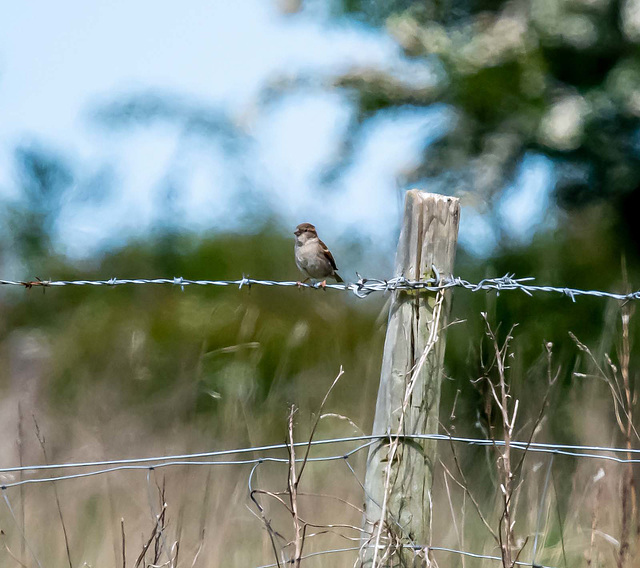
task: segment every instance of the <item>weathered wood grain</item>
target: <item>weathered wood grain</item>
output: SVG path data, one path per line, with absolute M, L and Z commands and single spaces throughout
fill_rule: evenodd
M 450 305 L 450 291 L 446 292 L 434 320 L 434 309 L 438 301 L 435 292 L 395 291 L 391 304 L 373 430 L 374 434 L 436 433 L 438 429 L 438 411 L 445 342 L 445 331 Z M 391 531 L 402 543 L 424 545 L 429 543 L 430 511 L 430 495 L 432 480 L 432 468 L 436 453 L 435 442 L 402 441 L 394 447 L 389 439 L 372 445 L 368 457 L 366 479 L 365 527 L 376 534 L 384 504 L 385 535 Z M 460 212 L 459 199 L 412 190 L 406 193 L 403 223 L 396 255 L 395 273 L 413 279 L 424 279 L 432 276 L 432 264 L 442 276 L 453 273 Z M 400 552 L 384 560 L 383 566 L 421 565 L 412 552 Z M 374 554 L 375 536 L 362 556 L 365 566 L 371 566 Z M 408 394 L 407 387 L 413 379 L 415 384 Z M 385 485 L 389 493 L 385 502 Z

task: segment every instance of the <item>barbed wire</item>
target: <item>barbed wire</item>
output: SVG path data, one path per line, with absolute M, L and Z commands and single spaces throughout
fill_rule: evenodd
M 41 478 L 25 479 L 0 485 L 1 490 L 28 484 L 53 482 L 94 476 L 119 471 L 151 470 L 177 466 L 232 466 L 267 463 L 289 463 L 289 459 L 266 456 L 244 459 L 220 460 L 202 459 L 252 453 L 259 454 L 267 452 L 287 449 L 289 444 L 278 444 L 187 454 L 88 462 L 49 464 L 0 468 L 0 474 L 9 475 L 20 472 L 34 473 L 38 471 L 93 468 L 101 467 L 105 469 Z M 394 438 L 445 441 L 485 447 L 489 446 L 504 447 L 504 440 L 493 440 L 457 437 L 439 434 L 418 434 L 395 436 L 381 435 L 359 436 L 326 439 L 295 443 L 294 447 L 318 446 L 360 442 L 359 446 L 341 454 L 306 458 L 312 462 L 344 460 L 377 441 Z M 614 447 L 579 445 L 553 444 L 534 442 L 511 441 L 510 446 L 515 450 L 566 456 L 571 457 L 597 459 L 623 464 L 630 464 L 640 463 L 640 458 L 622 458 L 597 452 L 606 452 L 612 454 L 640 455 L 640 449 Z
M 607 298 L 622 301 L 640 300 L 640 291 L 626 294 L 531 284 L 534 278 L 516 278 L 512 273 L 498 278 L 488 278 L 474 284 L 453 275 L 442 277 L 433 266 L 434 277 L 426 280 L 411 280 L 401 276 L 389 279 L 369 279 L 358 276 L 357 282 L 337 284 L 315 283 L 310 284 L 291 281 L 258 280 L 245 277 L 239 280 L 191 280 L 182 278 L 85 280 L 49 280 L 23 281 L 0 280 L 0 286 L 19 286 L 29 289 L 35 287 L 96 286 L 144 285 L 149 284 L 179 286 L 183 291 L 186 286 L 218 286 L 227 287 L 276 286 L 349 291 L 362 299 L 375 292 L 392 292 L 398 290 L 436 292 L 458 287 L 474 292 L 483 290 L 497 292 L 519 290 L 529 296 L 539 293 L 552 293 L 569 297 L 574 303 L 579 296 Z M 20 530 L 8 497 L 8 489 L 31 484 L 48 483 L 90 477 L 120 471 L 146 471 L 148 485 L 150 473 L 156 469 L 179 466 L 232 466 L 253 465 L 249 480 L 249 489 L 252 494 L 251 479 L 259 465 L 270 463 L 292 465 L 291 457 L 277 457 L 261 454 L 291 449 L 288 443 L 268 445 L 179 455 L 107 460 L 88 462 L 49 464 L 0 468 L 4 478 L 18 472 L 33 474 L 42 471 L 93 469 L 62 475 L 24 479 L 1 484 L 2 495 L 12 518 Z M 425 439 L 480 446 L 503 447 L 505 441 L 450 436 L 438 434 L 400 435 L 380 435 L 344 437 L 295 443 L 296 448 L 351 443 L 360 444 L 345 452 L 322 456 L 307 456 L 295 459 L 295 463 L 343 461 L 363 489 L 365 489 L 348 459 L 379 441 L 398 439 Z M 553 444 L 530 442 L 510 441 L 513 450 L 611 461 L 617 463 L 640 463 L 640 449 L 584 445 Z M 473 558 L 502 561 L 501 557 L 436 546 L 404 545 L 417 551 L 450 553 Z M 361 550 L 361 546 L 312 552 L 300 557 L 304 559 L 316 556 Z M 41 566 L 23 533 L 20 533 L 37 563 Z M 515 561 L 514 565 L 527 566 L 531 562 Z M 258 568 L 271 568 L 280 564 L 266 564 Z M 241 457 L 247 454 L 259 455 L 256 457 Z M 617 454 L 639 457 L 618 457 Z M 552 567 L 535 564 L 540 568 Z
M 292 287 L 344 291 L 349 291 L 362 299 L 373 293 L 406 290 L 435 292 L 452 288 L 463 288 L 473 292 L 482 291 L 493 291 L 499 292 L 519 290 L 531 297 L 535 293 L 551 293 L 566 296 L 575 302 L 577 297 L 587 296 L 613 299 L 623 301 L 640 300 L 640 290 L 624 294 L 604 291 L 530 284 L 536 279 L 532 277 L 516 278 L 514 274 L 507 274 L 501 277 L 486 278 L 476 283 L 472 283 L 459 277 L 451 275 L 442 277 L 433 266 L 434 278 L 422 280 L 414 280 L 399 276 L 388 279 L 365 278 L 358 275 L 358 281 L 338 284 L 328 284 L 324 282 L 304 283 L 293 281 L 280 281 L 255 279 L 244 277 L 238 280 L 192 280 L 181 277 L 148 279 L 139 278 L 133 279 L 112 278 L 105 280 L 45 280 L 37 279 L 33 281 L 0 280 L 0 286 L 19 286 L 29 289 L 35 287 L 49 288 L 69 286 L 101 286 L 112 287 L 126 285 L 167 285 L 178 286 L 183 290 L 188 286 L 238 287 L 265 286 Z

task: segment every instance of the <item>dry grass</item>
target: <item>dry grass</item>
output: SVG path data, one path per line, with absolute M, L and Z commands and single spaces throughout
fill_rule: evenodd
M 5 494 L 15 514 L 15 522 L 5 504 L 0 504 L 0 565 L 10 566 L 52 566 L 172 566 L 191 567 L 284 565 L 352 567 L 358 556 L 358 550 L 329 556 L 308 556 L 323 550 L 358 547 L 362 514 L 365 451 L 346 461 L 261 464 L 250 478 L 261 510 L 250 499 L 249 482 L 252 465 L 176 467 L 151 471 L 122 471 L 94 477 L 6 489 Z M 595 460 L 521 452 L 509 447 L 480 448 L 440 442 L 440 463 L 434 472 L 432 545 L 499 556 L 506 567 L 517 559 L 552 566 L 635 566 L 637 539 L 636 493 L 632 467 Z M 62 422 L 57 414 L 38 413 L 39 435 L 28 417 L 39 406 L 36 394 L 26 396 L 18 386 L 1 403 L 3 436 L 0 447 L 5 463 L 37 463 L 157 455 L 270 442 L 358 434 L 357 427 L 366 427 L 369 414 L 361 396 L 348 417 L 332 412 L 341 403 L 337 389 L 310 415 L 308 408 L 286 416 L 286 407 L 279 408 L 280 440 L 262 440 L 260 430 L 274 420 L 273 407 L 256 412 L 232 400 L 222 401 L 219 416 L 221 437 L 212 440 L 210 430 L 192 424 L 155 436 L 143 419 L 114 414 L 106 431 L 77 417 Z M 618 354 L 596 354 L 577 339 L 577 351 L 584 358 L 577 361 L 566 416 L 566 435 L 581 443 L 637 447 L 638 439 L 633 422 L 635 407 L 627 312 L 622 313 Z M 497 439 L 554 441 L 547 416 L 557 411 L 553 389 L 558 374 L 549 345 L 540 347 L 545 364 L 536 372 L 549 389 L 533 401 L 524 387 L 511 376 L 517 352 L 508 333 L 506 341 L 488 327 L 490 352 L 485 362 L 483 378 L 494 414 L 485 416 L 487 432 Z M 435 551 L 430 557 L 440 566 L 482 567 L 488 562 Z M 346 451 L 342 448 L 304 448 L 276 454 L 284 458 L 324 455 Z M 353 391 L 361 388 L 362 378 L 346 372 L 339 386 Z M 453 412 L 443 428 L 464 430 Z M 468 423 L 466 434 L 478 433 Z M 3 475 L 5 483 L 19 478 Z M 327 380 L 323 390 L 330 391 L 331 381 Z

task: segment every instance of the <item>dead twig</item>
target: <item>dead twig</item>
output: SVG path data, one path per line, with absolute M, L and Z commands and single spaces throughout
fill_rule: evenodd
M 629 374 L 630 350 L 630 320 L 634 310 L 630 303 L 626 303 L 621 308 L 622 339 L 619 356 L 620 364 L 620 372 L 622 376 L 624 392 L 624 405 L 626 421 L 623 432 L 626 448 L 632 450 L 632 432 L 634 427 L 632 420 L 634 404 Z M 620 547 L 618 558 L 618 568 L 625 568 L 630 550 L 630 540 L 631 526 L 637 522 L 636 491 L 632 463 L 625 465 L 622 481 L 621 500 L 621 513 L 622 517 Z M 626 454 L 628 459 L 633 458 L 630 451 Z
M 164 514 L 166 510 L 166 504 L 163 504 L 162 511 L 158 516 L 155 524 L 148 539 L 145 543 L 135 563 L 134 568 L 138 568 L 143 561 L 149 548 L 154 541 L 158 532 L 159 525 L 164 522 Z
M 513 339 L 513 326 L 501 346 L 489 323 L 487 313 L 482 313 L 486 328 L 486 333 L 490 340 L 493 349 L 498 379 L 496 386 L 486 373 L 485 375 L 495 404 L 501 417 L 504 446 L 500 449 L 494 444 L 495 451 L 498 455 L 498 470 L 500 474 L 500 490 L 502 497 L 503 508 L 499 523 L 498 537 L 500 546 L 502 561 L 504 568 L 511 568 L 514 564 L 515 541 L 513 532 L 514 518 L 514 512 L 512 508 L 513 486 L 514 476 L 512 468 L 511 449 L 511 442 L 520 402 L 516 399 L 514 403 L 510 404 L 511 398 L 506 378 L 506 360 L 509 355 L 510 344 Z M 491 437 L 495 441 L 495 435 Z
M 121 518 L 121 528 L 122 550 L 122 568 L 126 568 L 126 542 L 125 537 L 124 518 Z
M 66 552 L 69 568 L 73 568 L 71 557 L 69 541 L 68 535 L 62 511 L 58 491 L 55 481 L 52 483 L 58 514 L 60 521 L 64 538 Z M 46 464 L 49 464 L 46 448 L 44 435 L 42 435 L 37 421 L 35 415 L 33 415 L 33 419 L 37 438 L 42 450 L 44 458 Z
M 6 542 L 4 542 L 6 536 L 3 530 L 0 530 L 0 537 L 2 537 L 2 543 L 6 551 L 13 560 L 23 568 L 28 568 L 26 564 L 21 561 L 10 549 Z
M 293 428 L 296 407 L 291 405 L 288 421 L 288 440 L 289 464 L 288 487 L 288 492 L 294 529 L 294 555 L 293 562 L 294 568 L 299 568 L 304 544 L 304 538 L 306 530 L 306 526 L 300 520 L 298 509 L 298 497 L 297 493 L 299 480 L 296 469 L 294 437 Z M 309 452 L 310 444 L 309 444 L 300 473 L 302 473 Z M 312 436 L 315 429 L 315 426 L 311 434 Z

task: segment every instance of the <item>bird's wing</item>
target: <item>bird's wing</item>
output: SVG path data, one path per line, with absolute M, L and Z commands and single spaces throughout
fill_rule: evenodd
M 325 243 L 319 239 L 318 239 L 323 253 L 324 255 L 329 261 L 334 270 L 337 270 L 337 266 L 332 254 L 329 250 Z

